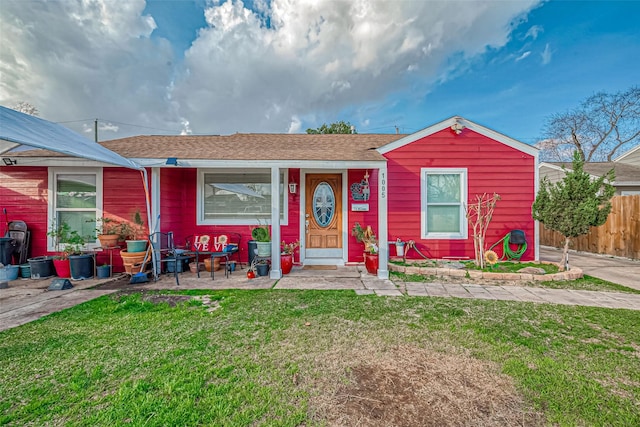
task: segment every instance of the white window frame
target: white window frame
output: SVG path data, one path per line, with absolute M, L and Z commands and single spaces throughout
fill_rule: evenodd
M 468 191 L 468 185 L 467 178 L 468 172 L 466 168 L 421 168 L 421 239 L 442 239 L 459 240 L 468 238 L 468 222 L 465 213 L 465 206 L 467 205 Z M 461 197 L 459 209 L 460 209 L 460 232 L 452 233 L 433 232 L 427 233 L 427 210 L 429 204 L 427 198 L 427 175 L 438 175 L 442 174 L 456 174 L 460 175 L 460 191 Z
M 204 182 L 205 174 L 211 173 L 222 174 L 266 173 L 270 175 L 272 169 L 209 169 L 198 169 L 197 182 L 197 198 L 196 202 L 197 216 L 197 225 L 255 225 L 259 222 L 256 218 L 233 218 L 211 219 L 205 219 L 204 214 Z M 281 168 L 280 173 L 283 177 L 283 188 L 282 190 L 283 204 L 280 221 L 280 225 L 288 225 L 288 169 Z M 271 215 L 268 218 L 259 220 L 261 222 L 271 225 Z
M 68 175 L 73 174 L 81 175 L 96 174 L 96 219 L 101 218 L 103 214 L 103 168 L 88 168 L 82 167 L 68 168 L 50 167 L 48 170 L 48 209 L 47 232 L 53 229 L 57 215 L 58 209 L 56 205 L 57 176 L 60 174 Z M 54 239 L 48 235 L 47 242 L 47 250 L 52 253 L 56 250 Z M 86 242 L 85 249 L 90 250 L 100 246 L 97 240 Z M 59 209 L 65 211 L 72 211 L 75 209 Z M 92 209 L 82 209 L 83 212 Z

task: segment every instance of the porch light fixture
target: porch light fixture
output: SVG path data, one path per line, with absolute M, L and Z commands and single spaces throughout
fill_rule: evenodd
M 296 182 L 292 182 L 290 183 L 289 184 L 289 192 L 292 194 L 297 194 L 297 184 Z
M 169 157 L 171 158 L 167 158 L 166 165 L 169 165 L 178 166 L 178 158 L 174 157 Z
M 459 122 L 456 121 L 451 127 L 451 130 L 457 135 L 459 135 L 465 127 L 464 125 Z
M 16 165 L 17 164 L 17 160 L 16 159 L 12 159 L 7 157 L 2 158 L 3 161 L 6 166 Z

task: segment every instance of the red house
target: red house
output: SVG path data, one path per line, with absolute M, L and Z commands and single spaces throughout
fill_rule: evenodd
M 430 258 L 473 258 L 473 239 L 465 214 L 465 204 L 477 195 L 498 193 L 500 197 L 487 236 L 487 244 L 492 245 L 513 229 L 524 230 L 529 246 L 522 259 L 538 259 L 538 236 L 536 224 L 531 217 L 531 207 L 537 191 L 537 149 L 462 118 L 453 117 L 410 135 L 377 134 L 325 135 L 289 134 L 238 134 L 223 136 L 138 136 L 104 142 L 100 145 L 147 168 L 152 230 L 173 231 L 177 243 L 194 234 L 241 233 L 240 256 L 246 262 L 251 229 L 259 223 L 279 223 L 281 227 L 272 227 L 272 253 L 279 253 L 279 242 L 300 240 L 301 248 L 295 260 L 307 265 L 360 263 L 363 259 L 363 247 L 350 233 L 354 224 L 371 225 L 381 243 L 378 277 L 388 278 L 387 260 L 392 242 L 414 240 L 418 250 Z M 0 163 L 0 208 L 6 208 L 11 219 L 21 219 L 28 223 L 32 236 L 31 255 L 47 255 L 54 250 L 46 235 L 55 218 L 81 218 L 93 228 L 92 221 L 105 215 L 128 220 L 135 209 L 145 209 L 145 191 L 139 171 L 39 150 L 3 153 L 8 162 Z M 84 197 L 88 202 L 76 207 L 65 202 L 69 195 Z M 278 278 L 281 274 L 279 258 L 273 256 L 271 277 Z M 416 252 L 408 252 L 408 258 L 420 258 Z

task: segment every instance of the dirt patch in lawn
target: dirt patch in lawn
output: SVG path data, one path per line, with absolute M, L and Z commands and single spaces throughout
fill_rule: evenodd
M 140 288 L 138 284 L 130 284 L 130 276 L 124 274 L 123 276 L 117 277 L 113 280 L 96 286 L 95 289 L 110 290 L 119 290 L 111 297 L 118 299 L 122 296 L 140 292 L 142 301 L 158 304 L 165 303 L 172 307 L 190 300 L 194 297 L 183 295 L 163 294 L 158 292 L 157 290 L 151 290 Z
M 405 346 L 375 357 L 370 356 L 376 352 L 365 352 L 361 348 L 348 368 L 339 375 L 334 376 L 326 375 L 319 385 L 323 390 L 312 402 L 317 414 L 332 426 L 358 425 L 375 427 L 380 426 L 517 426 L 535 426 L 544 424 L 544 416 L 529 409 L 517 391 L 510 377 L 500 374 L 496 365 L 467 356 L 447 354 Z M 331 363 L 330 358 L 324 363 Z

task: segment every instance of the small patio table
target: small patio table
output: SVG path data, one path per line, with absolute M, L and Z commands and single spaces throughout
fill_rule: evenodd
M 213 281 L 215 279 L 214 272 L 214 258 L 225 258 L 225 277 L 228 278 L 229 276 L 229 257 L 233 252 L 217 251 L 187 251 L 182 253 L 183 256 L 194 256 L 196 264 L 197 277 L 200 278 L 199 259 L 200 255 L 209 256 L 211 260 L 211 277 Z

